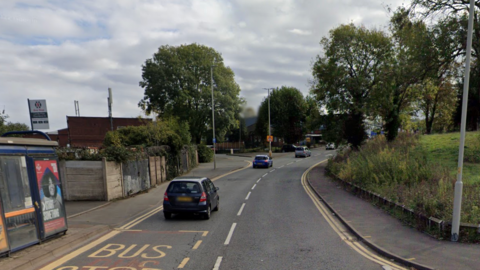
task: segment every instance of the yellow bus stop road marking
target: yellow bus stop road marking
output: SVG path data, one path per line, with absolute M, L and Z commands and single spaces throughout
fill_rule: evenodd
M 202 240 L 201 240 L 197 241 L 197 242 L 192 249 L 195 249 L 193 250 L 197 249 L 198 249 L 198 248 L 202 242 Z

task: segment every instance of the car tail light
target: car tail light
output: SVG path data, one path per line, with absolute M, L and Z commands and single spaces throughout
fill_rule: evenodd
M 167 193 L 168 192 L 165 192 L 164 197 L 164 201 L 169 201 L 169 199 Z
M 199 202 L 205 202 L 207 200 L 207 196 L 205 192 L 202 192 L 202 194 Z

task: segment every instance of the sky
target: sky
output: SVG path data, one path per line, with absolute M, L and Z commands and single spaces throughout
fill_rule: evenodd
M 81 116 L 108 117 L 108 87 L 113 89 L 113 117 L 146 117 L 137 104 L 143 97 L 144 91 L 140 86 L 142 64 L 154 54 L 160 46 L 197 43 L 211 47 L 222 54 L 225 65 L 231 68 L 241 89 L 240 96 L 247 100 L 247 106 L 256 109 L 267 95 L 265 88 L 292 86 L 300 90 L 304 96 L 309 94 L 311 76 L 311 67 L 317 55 L 323 55 L 319 41 L 328 35 L 330 30 L 342 24 L 352 23 L 370 28 L 387 29 L 389 15 L 387 6 L 393 9 L 408 3 L 402 0 L 222 0 L 57 0 L 30 0 L 22 1 L 1 0 L 0 8 L 0 110 L 10 116 L 6 121 L 30 124 L 27 99 L 46 99 L 50 126 L 47 132 L 67 127 L 66 116 L 75 116 L 74 101 L 78 101 Z

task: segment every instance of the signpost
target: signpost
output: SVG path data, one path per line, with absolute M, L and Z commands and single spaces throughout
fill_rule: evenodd
M 46 100 L 32 100 L 28 99 L 29 110 L 30 114 L 31 126 L 32 130 L 47 129 L 49 129 L 49 125 L 47 109 Z

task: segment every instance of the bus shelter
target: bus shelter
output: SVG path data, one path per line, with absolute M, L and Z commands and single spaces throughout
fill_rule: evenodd
M 50 140 L 49 136 L 39 131 L 29 131 L 25 132 L 11 132 L 3 134 L 0 138 L 0 253 L 11 253 L 38 243 L 50 237 L 67 231 L 67 224 L 66 215 L 58 163 L 58 158 L 54 152 L 59 143 Z M 9 137 L 13 134 L 24 134 L 33 133 L 41 134 L 45 139 Z

